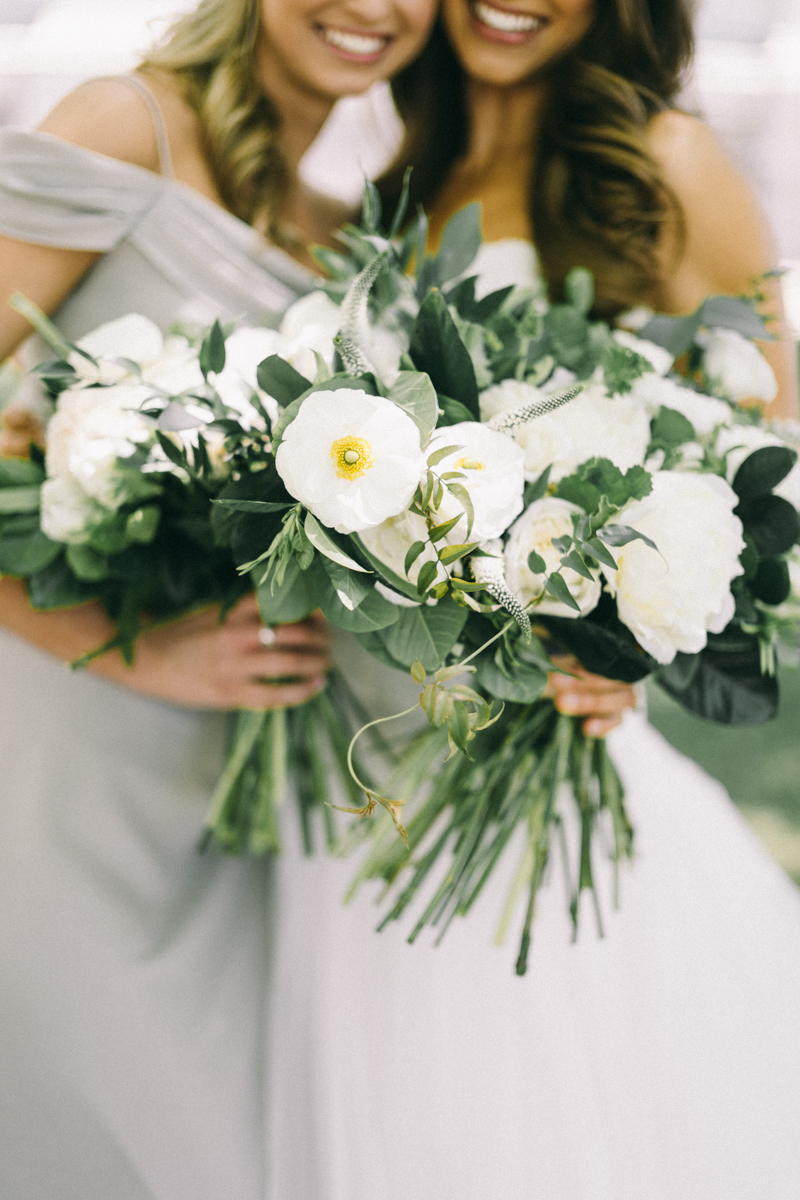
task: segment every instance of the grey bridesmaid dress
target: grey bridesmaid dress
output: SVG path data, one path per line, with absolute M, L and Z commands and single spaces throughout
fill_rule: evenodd
M 0 1196 L 14 1200 L 263 1200 L 263 1059 L 272 912 L 269 864 L 196 853 L 198 833 L 221 762 L 225 715 L 186 710 L 143 697 L 90 674 L 77 674 L 13 635 L 0 631 Z M 53 318 L 70 339 L 130 310 L 145 313 L 165 329 L 179 319 L 208 323 L 218 316 L 275 326 L 288 305 L 310 288 L 310 275 L 233 216 L 172 178 L 163 135 L 161 176 L 39 133 L 0 131 L 0 234 L 32 243 L 105 252 Z

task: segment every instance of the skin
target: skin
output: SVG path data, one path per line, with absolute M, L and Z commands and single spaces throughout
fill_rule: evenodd
M 470 130 L 467 152 L 454 166 L 429 215 L 434 242 L 450 215 L 475 199 L 483 204 L 483 236 L 488 242 L 506 237 L 534 240 L 527 185 L 535 170 L 534 138 L 547 95 L 548 73 L 584 37 L 594 17 L 594 0 L 492 0 L 488 10 L 466 0 L 443 0 L 442 14 L 451 43 L 465 74 Z M 652 151 L 680 204 L 685 219 L 685 239 L 681 242 L 676 228 L 667 226 L 657 251 L 662 273 L 652 294 L 641 299 L 656 310 L 672 313 L 690 313 L 711 293 L 748 293 L 754 280 L 776 263 L 775 247 L 750 189 L 701 122 L 681 112 L 664 112 L 653 118 L 648 131 Z M 570 655 L 558 661 L 569 674 L 551 675 L 548 691 L 559 711 L 588 716 L 583 726 L 586 735 L 601 736 L 620 722 L 623 710 L 636 702 L 632 687 L 588 674 Z M 768 283 L 765 312 L 777 315 L 775 342 L 761 345 L 779 380 L 779 397 L 770 407 L 771 416 L 798 416 L 793 345 L 784 321 L 779 288 Z M 508 22 L 508 16 L 541 18 L 529 29 L 508 32 L 491 27 Z M 708 204 L 708 196 L 725 196 L 725 205 Z
M 282 146 L 291 177 L 339 96 L 361 92 L 400 69 L 418 53 L 428 34 L 434 15 L 433 0 L 263 0 L 257 55 L 258 74 L 282 117 Z M 329 630 L 320 618 L 276 629 L 276 643 L 267 648 L 258 641 L 261 622 L 254 596 L 247 596 L 220 625 L 215 609 L 200 611 L 140 635 L 132 668 L 114 651 L 94 661 L 88 669 L 133 690 L 177 704 L 206 709 L 273 708 L 301 704 L 324 686 L 324 677 L 331 664 Z M 65 97 L 40 126 L 40 131 L 153 172 L 159 171 L 158 149 L 151 118 L 143 99 L 123 82 L 96 79 Z M 0 362 L 13 353 L 31 329 L 5 302 L 14 291 L 21 291 L 47 312 L 55 311 L 97 259 L 98 254 L 38 246 L 0 237 Z M 0 624 L 63 661 L 68 662 L 108 641 L 114 628 L 98 603 L 47 613 L 32 610 L 22 580 L 0 578 Z M 202 129 L 171 76 L 163 72 L 145 79 L 164 111 L 176 178 L 217 204 L 223 204 L 203 152 Z M 328 240 L 344 214 L 296 185 L 291 188 L 282 217 L 305 242 Z M 0 454 L 25 454 L 37 431 L 28 415 L 13 409 L 5 412 Z M 328 42 L 332 30 L 334 39 L 362 37 L 357 55 Z

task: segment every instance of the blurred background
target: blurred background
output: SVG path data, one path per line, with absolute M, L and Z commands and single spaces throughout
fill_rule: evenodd
M 700 0 L 697 12 L 698 54 L 681 103 L 707 120 L 753 186 L 774 229 L 789 319 L 795 338 L 800 342 L 800 0 Z M 193 6 L 192 0 L 0 0 L 0 124 L 32 129 L 60 97 L 86 77 L 127 72 L 135 66 L 139 53 L 166 27 L 172 15 Z M 775 857 L 800 883 L 800 670 L 781 670 L 782 710 L 779 719 L 759 729 L 733 730 L 708 725 L 687 716 L 655 686 L 648 689 L 651 719 L 677 747 L 695 758 L 722 781 Z M 378 89 L 364 99 L 342 101 L 303 165 L 307 180 L 321 189 L 355 201 L 360 193 L 362 171 L 375 175 L 392 156 L 400 129 L 385 88 Z

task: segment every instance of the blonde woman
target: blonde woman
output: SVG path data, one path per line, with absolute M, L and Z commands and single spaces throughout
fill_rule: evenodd
M 261 644 L 255 600 L 245 599 L 220 628 L 213 612 L 202 612 L 142 638 L 134 668 L 110 654 L 76 677 L 63 664 L 107 639 L 108 621 L 98 605 L 44 614 L 33 612 L 19 580 L 0 578 L 0 983 L 0 1191 L 16 1200 L 263 1200 L 263 1023 L 267 1011 L 271 914 L 269 865 L 196 854 L 197 833 L 221 759 L 224 709 L 298 704 L 321 686 L 329 661 L 328 634 L 314 621 L 280 630 L 272 647 Z M 31 332 L 5 302 L 18 289 L 52 314 L 70 339 L 133 309 L 168 327 L 178 317 L 206 323 L 218 316 L 276 325 L 286 307 L 312 286 L 304 244 L 328 239 L 341 214 L 299 185 L 295 167 L 339 96 L 362 91 L 403 66 L 420 49 L 433 19 L 433 0 L 203 0 L 134 77 L 90 81 L 62 101 L 36 133 L 0 132 L 0 360 Z

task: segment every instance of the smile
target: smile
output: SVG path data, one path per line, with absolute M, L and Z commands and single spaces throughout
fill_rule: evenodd
M 475 16 L 480 24 L 501 35 L 516 35 L 520 40 L 544 27 L 547 23 L 546 18 L 525 14 L 512 12 L 497 8 L 481 0 L 474 0 L 472 7 Z
M 326 42 L 335 49 L 348 57 L 362 60 L 375 58 L 381 55 L 392 39 L 386 35 L 362 34 L 337 28 L 325 27 L 320 29 L 321 35 Z

